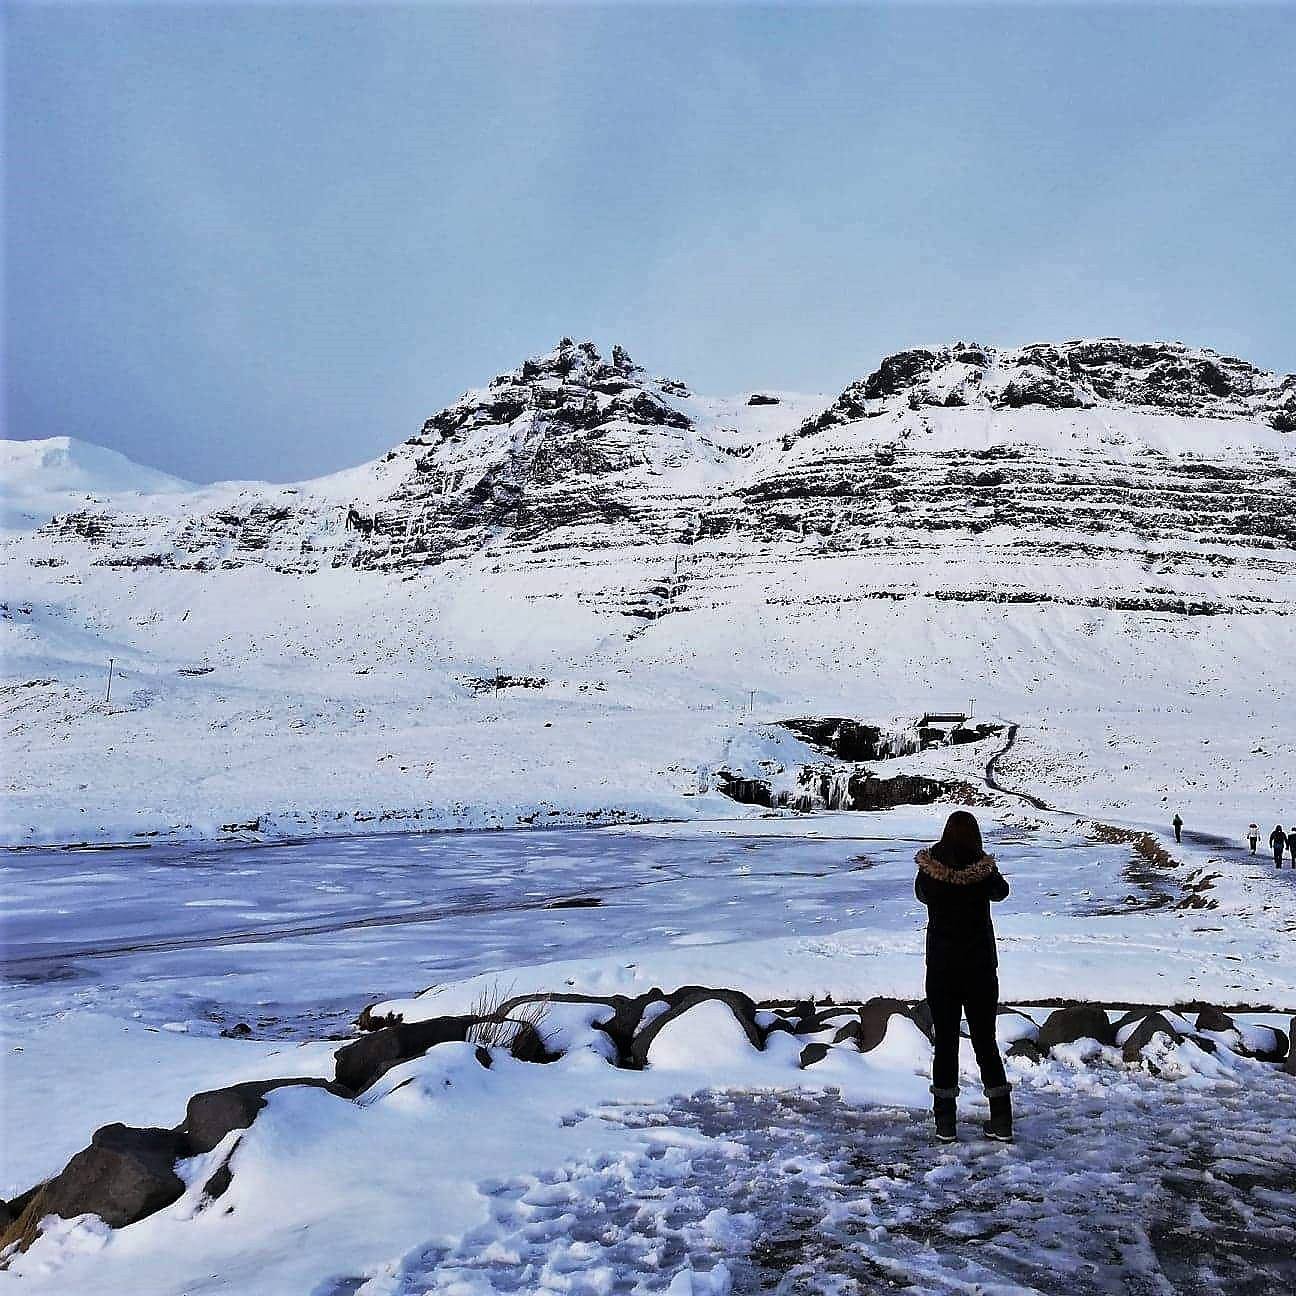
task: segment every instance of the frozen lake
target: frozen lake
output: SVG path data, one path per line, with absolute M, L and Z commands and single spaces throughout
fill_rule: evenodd
M 937 814 L 888 814 L 615 829 L 572 829 L 355 837 L 274 844 L 205 844 L 129 850 L 9 852 L 0 866 L 5 1013 L 30 1019 L 77 1007 L 213 1030 L 245 1020 L 258 1035 L 317 1035 L 344 1026 L 366 1002 L 495 969 L 640 951 L 833 933 L 843 928 L 917 932 L 922 918 L 912 893 L 913 851 L 938 832 Z M 1019 888 L 1014 908 L 1058 905 L 1057 863 L 1070 856 L 1085 875 L 1085 893 L 1063 898 L 1066 909 L 1128 894 L 1127 849 L 986 824 L 990 842 Z M 587 907 L 561 907 L 572 900 L 599 902 Z

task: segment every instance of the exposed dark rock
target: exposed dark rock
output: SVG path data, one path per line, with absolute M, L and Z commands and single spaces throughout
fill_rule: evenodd
M 738 775 L 726 770 L 716 770 L 713 776 L 721 792 L 740 803 L 793 809 L 804 812 L 820 809 L 859 811 L 886 809 L 901 805 L 928 804 L 954 791 L 956 785 L 914 775 L 877 776 L 872 770 L 861 767 L 803 766 L 796 775 L 801 791 L 795 793 L 784 790 L 776 794 L 767 780 Z
M 203 1192 L 206 1197 L 213 1200 L 220 1198 L 228 1189 L 232 1182 L 232 1171 L 227 1160 L 219 1166 L 208 1179 L 203 1186 Z
M 440 1017 L 421 1022 L 405 1023 L 382 1028 L 343 1046 L 335 1053 L 335 1078 L 337 1083 L 352 1093 L 361 1093 L 395 1065 L 422 1054 L 435 1045 L 451 1041 L 466 1041 L 469 1027 L 475 1019 L 467 1015 Z
M 915 1010 L 907 1003 L 891 997 L 874 997 L 862 1004 L 859 1010 L 859 1028 L 858 1046 L 861 1052 L 870 1052 L 883 1042 L 892 1016 L 899 1014 L 915 1021 Z M 919 1026 L 930 1036 L 930 1026 Z
M 1122 1044 L 1122 1056 L 1126 1062 L 1133 1063 L 1139 1060 L 1143 1050 L 1157 1035 L 1167 1036 L 1173 1043 L 1183 1039 L 1184 1035 L 1179 1031 L 1160 1013 L 1153 1013 L 1144 1017 L 1141 1022 Z
M 641 996 L 631 997 L 620 995 L 612 996 L 607 1002 L 613 1013 L 606 1019 L 595 1023 L 596 1027 L 608 1034 L 616 1047 L 619 1065 L 630 1065 L 629 1059 L 632 1042 L 646 1008 L 654 1002 L 664 1002 L 666 998 L 661 990 L 654 988 Z
M 183 1194 L 185 1185 L 175 1171 L 175 1162 L 192 1154 L 188 1141 L 180 1131 L 109 1124 L 96 1131 L 89 1147 L 73 1156 L 64 1169 L 33 1198 L 43 1214 L 54 1214 L 68 1220 L 84 1213 L 97 1215 L 113 1228 L 124 1227 L 172 1203 Z
M 851 1040 L 855 1041 L 858 1048 L 862 1033 L 862 1028 L 859 1020 L 850 1020 L 836 1030 L 832 1043 L 839 1044 Z
M 1041 371 L 1025 370 L 1005 384 L 1000 396 L 1001 403 L 1008 408 L 1019 408 L 1027 406 L 1041 406 L 1054 409 L 1078 408 L 1095 403 L 1084 397 L 1074 384 L 1061 377 Z
M 864 771 L 851 776 L 849 787 L 852 810 L 878 810 L 903 805 L 919 805 L 934 802 L 946 794 L 949 786 L 936 780 L 914 775 L 898 775 L 887 778 L 880 778 L 870 772 Z
M 864 396 L 868 399 L 876 399 L 896 395 L 906 391 L 921 379 L 927 377 L 944 357 L 941 351 L 920 348 L 896 353 L 884 358 L 878 368 L 864 382 Z
M 720 1001 L 729 1008 L 755 1048 L 764 1049 L 764 1037 L 755 1019 L 755 1005 L 749 997 L 738 991 L 694 986 L 686 986 L 665 996 L 671 1007 L 639 1031 L 632 1040 L 628 1058 L 629 1065 L 640 1069 L 647 1063 L 652 1042 L 664 1027 L 698 1005 L 710 1001 Z
M 54 518 L 41 531 L 43 538 L 93 545 L 105 566 L 223 570 L 254 562 L 281 572 L 312 572 L 327 564 L 408 574 L 491 546 L 532 551 L 654 543 L 687 544 L 724 535 L 793 547 L 813 538 L 817 552 L 840 555 L 909 535 L 1008 527 L 1025 536 L 1045 530 L 1147 536 L 1192 547 L 1192 562 L 1203 563 L 1203 545 L 1287 551 L 1296 543 L 1292 472 L 1284 464 L 1152 450 L 1077 456 L 1029 445 L 933 450 L 912 434 L 933 411 L 951 407 L 1068 409 L 1093 406 L 1261 422 L 1296 430 L 1296 375 L 1270 374 L 1238 359 L 1171 343 L 1082 340 L 1000 349 L 964 342 L 896 353 L 786 438 L 784 445 L 860 419 L 884 418 L 888 434 L 867 450 L 850 452 L 828 437 L 817 454 L 771 455 L 757 472 L 707 490 L 678 487 L 670 471 L 686 454 L 717 468 L 751 454 L 754 446 L 679 436 L 692 422 L 671 400 L 687 390 L 673 380 L 653 379 L 618 346 L 606 358 L 590 343 L 563 339 L 551 352 L 528 360 L 429 418 L 417 434 L 386 456 L 386 495 L 365 505 L 364 527 L 346 532 L 344 545 L 318 545 L 319 531 L 341 525 L 349 510 L 336 501 L 293 490 L 249 487 L 217 508 L 178 519 L 88 508 Z M 1236 601 L 1181 596 L 1165 590 L 1083 594 L 1002 586 L 984 590 L 870 590 L 859 597 L 920 597 L 1068 605 L 1200 615 L 1239 611 Z M 1086 543 L 1076 538 L 1065 547 L 1081 557 Z M 756 391 L 748 400 L 765 403 L 778 398 Z
M 1146 1009 L 1138 1008 L 1128 1010 L 1112 1024 L 1113 1037 L 1119 1037 L 1121 1031 L 1128 1026 L 1142 1021 L 1152 1014 Z
M 811 1041 L 801 1051 L 799 1059 L 799 1065 L 801 1069 L 805 1069 L 821 1061 L 828 1055 L 830 1048 L 825 1042 Z
M 542 689 L 548 684 L 548 680 L 542 677 L 524 676 L 516 676 L 508 674 L 500 674 L 495 676 L 481 677 L 467 677 L 460 681 L 475 694 L 491 693 L 506 689 Z
M 849 762 L 864 762 L 898 756 L 917 747 L 916 739 L 908 744 L 898 740 L 894 734 L 884 734 L 880 727 L 846 717 L 800 717 L 779 722 L 780 726 L 788 730 L 808 744 L 825 753 Z
M 764 780 L 739 776 L 725 770 L 715 772 L 715 778 L 722 793 L 740 803 L 772 807 L 774 803 L 773 793 L 768 782 Z
M 244 1082 L 194 1095 L 187 1104 L 185 1118 L 180 1128 L 187 1138 L 193 1154 L 211 1151 L 231 1130 L 247 1128 L 266 1104 L 266 1095 L 282 1087 L 299 1086 L 321 1088 L 337 1096 L 346 1097 L 351 1096 L 335 1083 L 317 1078 L 289 1078 Z
M 1071 1043 L 1084 1038 L 1093 1039 L 1105 1045 L 1115 1044 L 1115 1032 L 1105 1011 L 1096 1005 L 1080 1004 L 1052 1011 L 1040 1028 L 1036 1044 L 1041 1053 L 1047 1053 L 1058 1044 Z
M 1267 1046 L 1251 1044 L 1256 1059 L 1263 1062 L 1283 1062 L 1289 1055 L 1289 1036 L 1279 1027 L 1262 1027 L 1255 1028 L 1272 1036 L 1271 1042 Z
M 1198 1012 L 1196 1018 L 1196 1026 L 1198 1030 L 1220 1032 L 1232 1031 L 1236 1029 L 1236 1025 L 1232 1017 L 1225 1013 L 1217 1007 L 1208 1005 Z
M 1005 1058 L 1021 1058 L 1033 1063 L 1041 1062 L 1043 1056 L 1036 1041 L 1023 1037 L 1012 1042 L 1005 1051 Z
M 747 400 L 748 406 L 768 406 L 777 405 L 781 402 L 778 397 L 762 393 L 753 393 Z
M 517 1060 L 530 1063 L 545 1064 L 556 1060 L 558 1055 L 550 1052 L 539 1029 L 533 1023 L 526 1021 L 513 1022 L 514 1032 L 509 1044 L 509 1054 Z
M 354 1025 L 363 1032 L 369 1032 L 400 1024 L 403 1020 L 403 1016 L 399 1012 L 385 1013 L 375 1013 L 376 1004 L 370 1004 L 365 1006 L 355 1020 Z
M 913 1004 L 910 1013 L 912 1019 L 929 1041 L 934 1040 L 934 1022 L 929 1003 L 924 999 Z
M 545 909 L 572 909 L 598 907 L 602 905 L 602 899 L 597 897 L 571 897 L 550 901 L 545 905 Z

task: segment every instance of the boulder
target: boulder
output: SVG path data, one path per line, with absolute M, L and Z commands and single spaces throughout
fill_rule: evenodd
M 440 1017 L 421 1022 L 404 1023 L 379 1029 L 345 1045 L 335 1053 L 335 1082 L 353 1095 L 362 1092 L 395 1065 L 423 1054 L 437 1044 L 452 1041 L 466 1041 L 469 1027 L 476 1019 L 470 1015 Z
M 1112 1026 L 1114 1042 L 1119 1043 L 1121 1034 L 1123 1030 L 1144 1020 L 1152 1010 L 1145 1008 L 1128 1010 L 1119 1018 L 1115 1022 Z
M 796 1021 L 795 1030 L 798 1034 L 807 1033 L 816 1029 L 817 1015 L 816 1006 L 812 1000 L 801 1000 L 793 1004 L 791 1011 Z
M 1125 1040 L 1122 1049 L 1122 1056 L 1127 1063 L 1134 1063 L 1138 1061 L 1144 1048 L 1158 1035 L 1166 1035 L 1173 1043 L 1185 1038 L 1161 1013 L 1157 1012 L 1146 1015 L 1141 1022 Z
M 908 1014 L 918 1028 L 930 1041 L 934 1041 L 934 1024 L 930 1006 L 925 999 L 916 1002 L 912 1005 Z
M 509 1051 L 512 1057 L 523 1062 L 544 1064 L 555 1060 L 559 1055 L 550 1052 L 539 1029 L 529 1021 L 515 1022 L 516 1030 L 509 1044 Z
M 1115 1032 L 1103 1008 L 1090 1004 L 1079 1004 L 1052 1011 L 1041 1027 L 1035 1044 L 1042 1055 L 1059 1044 L 1070 1043 L 1086 1038 L 1093 1039 L 1105 1045 L 1112 1045 L 1115 1041 Z
M 337 1083 L 315 1078 L 290 1078 L 245 1082 L 194 1095 L 188 1102 L 181 1130 L 187 1138 L 193 1153 L 204 1153 L 214 1148 L 231 1130 L 248 1128 L 266 1103 L 266 1095 L 276 1089 L 287 1086 L 302 1086 L 323 1088 L 339 1096 L 348 1096 Z
M 816 1041 L 808 1043 L 801 1051 L 799 1061 L 800 1068 L 805 1069 L 823 1060 L 829 1054 L 830 1046 L 825 1043 Z
M 693 986 L 686 986 L 665 996 L 671 1007 L 638 1032 L 632 1040 L 627 1059 L 628 1065 L 638 1069 L 645 1067 L 652 1042 L 666 1025 L 700 1003 L 713 1000 L 724 1003 L 731 1011 L 754 1047 L 763 1051 L 764 1037 L 755 1019 L 755 1005 L 749 997 L 737 991 Z
M 228 1189 L 232 1182 L 232 1173 L 228 1161 L 224 1161 L 203 1185 L 203 1194 L 208 1198 L 215 1200 L 222 1196 Z
M 861 1052 L 870 1052 L 882 1043 L 892 1016 L 898 1013 L 915 1021 L 930 1038 L 930 1023 L 926 1026 L 919 1022 L 915 1011 L 906 1003 L 895 998 L 880 996 L 869 999 L 859 1008 L 859 1031 L 857 1045 Z M 927 1007 L 924 1000 L 922 1006 Z
M 666 1002 L 666 997 L 660 989 L 654 988 L 643 995 L 635 997 L 614 994 L 608 1002 L 613 1014 L 608 1019 L 594 1023 L 595 1027 L 609 1035 L 617 1050 L 619 1064 L 628 1066 L 631 1044 L 646 1009 L 654 1002 Z
M 178 1200 L 186 1186 L 176 1173 L 175 1162 L 194 1153 L 182 1131 L 111 1124 L 96 1130 L 89 1147 L 76 1154 L 56 1177 L 31 1201 L 44 1214 L 54 1214 L 68 1220 L 84 1213 L 97 1215 L 113 1229 L 129 1225 Z
M 834 1032 L 833 1043 L 837 1044 L 852 1040 L 856 1043 L 857 1049 L 860 1045 L 862 1030 L 860 1020 L 849 1020 Z
M 1015 1040 L 1009 1045 L 1004 1054 L 1005 1058 L 1021 1058 L 1033 1063 L 1039 1063 L 1042 1059 L 1042 1054 L 1036 1042 L 1029 1038 L 1023 1037 Z
M 1257 1061 L 1274 1063 L 1284 1061 L 1289 1055 L 1289 1040 L 1286 1033 L 1279 1027 L 1256 1026 L 1247 1028 L 1242 1034 Z
M 1196 1028 L 1201 1031 L 1225 1032 L 1236 1030 L 1236 1025 L 1233 1019 L 1217 1007 L 1208 1004 L 1198 1012 L 1196 1018 Z

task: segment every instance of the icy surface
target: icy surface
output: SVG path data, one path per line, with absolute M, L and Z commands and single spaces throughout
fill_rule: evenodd
M 454 1247 L 432 1247 L 404 1259 L 397 1275 L 370 1280 L 357 1294 L 549 1291 L 633 1293 L 674 1291 L 682 1273 L 736 1293 L 974 1292 L 1105 1293 L 1279 1293 L 1296 1285 L 1296 1129 L 1289 1083 L 1255 1069 L 1240 1083 L 1200 1093 L 1175 1091 L 1145 1076 L 1101 1075 L 1083 1090 L 1044 1076 L 1023 1088 L 1016 1143 L 1009 1148 L 975 1137 L 954 1149 L 933 1147 L 928 1118 L 903 1108 L 853 1106 L 834 1094 L 705 1091 L 677 1104 L 600 1111 L 599 1118 L 643 1130 L 638 1151 L 568 1164 L 487 1187 L 492 1219 Z

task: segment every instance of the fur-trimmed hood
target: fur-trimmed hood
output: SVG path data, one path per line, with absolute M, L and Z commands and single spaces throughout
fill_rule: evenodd
M 961 869 L 956 869 L 942 863 L 934 857 L 929 849 L 924 848 L 918 852 L 915 858 L 919 870 L 935 880 L 956 885 L 969 885 L 985 880 L 996 870 L 996 861 L 992 855 L 984 855 L 975 863 Z

